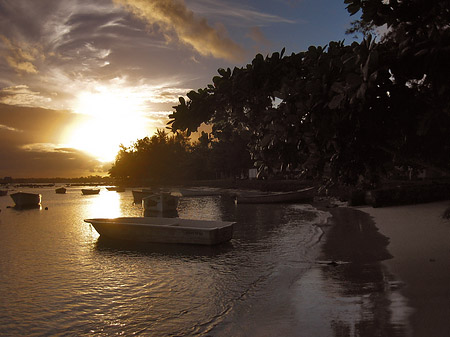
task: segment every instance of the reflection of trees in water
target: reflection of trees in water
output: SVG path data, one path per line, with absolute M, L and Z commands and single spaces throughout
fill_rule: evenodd
M 337 297 L 343 297 L 345 303 L 353 303 L 359 307 L 359 317 L 352 317 L 348 321 L 337 320 L 330 323 L 335 336 L 406 336 L 408 331 L 408 324 L 406 314 L 395 318 L 393 308 L 399 305 L 403 297 L 395 296 L 395 290 L 391 285 L 396 284 L 386 268 L 380 261 L 392 258 L 387 249 L 389 239 L 378 232 L 375 224 L 368 214 L 349 208 L 341 208 L 336 211 L 332 210 L 333 218 L 337 223 L 329 229 L 326 241 L 323 246 L 323 259 L 334 261 L 344 261 L 350 263 L 323 266 L 322 271 L 324 278 L 332 282 L 331 293 L 335 292 Z

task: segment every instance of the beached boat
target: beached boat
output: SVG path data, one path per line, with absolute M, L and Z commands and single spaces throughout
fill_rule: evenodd
M 58 194 L 64 194 L 66 193 L 66 189 L 65 187 L 62 187 L 55 189 L 55 192 Z
M 99 194 L 100 190 L 101 189 L 81 189 L 82 194 L 85 195 L 92 195 Z
M 142 203 L 142 199 L 155 193 L 160 191 L 149 189 L 143 189 L 139 190 L 132 190 L 133 200 L 135 204 L 140 204 Z
M 278 203 L 307 203 L 313 201 L 315 188 L 313 187 L 310 187 L 300 190 L 288 192 L 282 192 L 250 194 L 246 195 L 237 195 L 235 200 L 237 204 L 255 204 Z
M 155 193 L 148 196 L 142 198 L 142 204 L 144 211 L 157 212 L 165 212 L 176 211 L 178 205 L 178 201 L 179 197 L 175 196 L 168 192 L 161 192 L 159 193 Z
M 16 207 L 20 208 L 24 208 L 39 207 L 41 202 L 42 197 L 41 194 L 30 193 L 22 192 L 18 192 L 10 194 L 11 197 L 15 203 Z
M 120 217 L 118 218 L 107 218 L 85 219 L 84 221 L 92 224 L 101 237 L 129 241 L 156 243 L 175 243 L 188 244 L 213 245 L 229 241 L 232 238 L 234 222 L 213 221 L 158 217 Z
M 8 192 L 8 190 L 0 190 L 0 196 L 6 196 Z

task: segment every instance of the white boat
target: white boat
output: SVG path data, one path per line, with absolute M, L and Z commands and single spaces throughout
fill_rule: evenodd
M 42 197 L 41 194 L 30 193 L 22 192 L 18 192 L 10 194 L 11 197 L 15 203 L 16 207 L 21 208 L 25 208 L 38 207 L 40 206 Z
M 312 202 L 314 197 L 315 187 L 309 187 L 301 190 L 286 192 L 275 192 L 262 194 L 262 193 L 242 195 L 236 195 L 236 204 L 256 204 L 279 203 L 305 203 Z
M 144 211 L 157 212 L 165 212 L 176 211 L 177 209 L 179 197 L 175 196 L 168 192 L 161 192 L 159 193 L 155 193 L 148 196 L 142 198 L 142 206 Z
M 81 189 L 82 194 L 85 195 L 90 195 L 99 194 L 100 190 L 101 189 Z
M 102 237 L 128 241 L 158 243 L 175 243 L 188 244 L 213 245 L 229 241 L 232 238 L 234 222 L 230 222 L 173 218 L 157 217 L 121 217 L 117 218 L 105 218 L 85 219 L 84 221 L 91 224 L 100 235 Z

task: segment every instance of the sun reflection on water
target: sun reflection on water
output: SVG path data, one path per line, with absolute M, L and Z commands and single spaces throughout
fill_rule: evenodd
M 106 192 L 102 191 L 99 195 L 94 196 L 88 206 L 88 211 L 89 217 L 97 218 L 101 217 L 106 218 L 112 218 L 121 216 L 121 210 L 120 195 L 117 193 Z

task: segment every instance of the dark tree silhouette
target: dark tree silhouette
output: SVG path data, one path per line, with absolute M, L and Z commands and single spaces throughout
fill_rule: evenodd
M 394 165 L 412 165 L 447 172 L 449 168 L 450 131 L 449 104 L 449 31 L 448 26 L 449 2 L 409 1 L 353 0 L 346 0 L 350 14 L 363 10 L 361 20 L 366 27 L 385 25 L 391 30 L 381 42 L 377 42 L 369 35 L 360 43 L 331 42 L 325 47 L 311 47 L 306 51 L 284 57 L 284 51 L 265 57 L 258 55 L 244 68 L 220 69 L 208 87 L 187 93 L 188 101 L 180 97 L 180 104 L 174 107 L 169 123 L 173 131 L 185 130 L 189 133 L 195 131 L 202 122 L 213 123 L 215 135 L 225 132 L 240 134 L 248 133 L 250 155 L 261 170 L 283 169 L 287 167 L 300 168 L 309 175 L 318 176 L 330 171 L 332 179 L 354 184 L 362 177 L 368 182 L 373 183 Z

